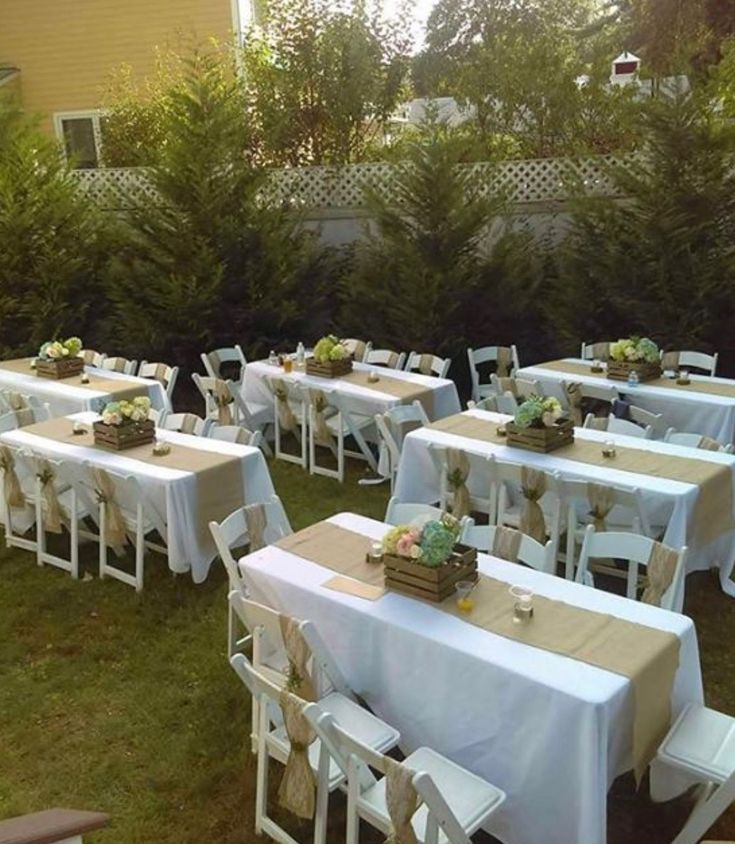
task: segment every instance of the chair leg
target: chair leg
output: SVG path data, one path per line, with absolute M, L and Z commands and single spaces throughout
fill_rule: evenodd
M 106 507 L 104 502 L 100 502 L 99 513 L 99 576 L 101 580 L 105 578 L 107 566 L 107 554 L 106 531 Z
M 145 543 L 143 527 L 143 519 L 142 504 L 139 502 L 137 506 L 136 533 L 136 545 L 135 552 L 136 556 L 135 563 L 135 586 L 137 593 L 143 590 L 143 574 L 145 547 Z
M 41 481 L 36 477 L 35 490 L 35 500 L 36 538 L 36 551 L 37 565 L 41 568 L 44 564 L 45 553 L 46 547 L 46 539 L 43 521 L 43 511 L 41 499 Z
M 70 534 L 70 552 L 71 574 L 74 579 L 79 579 L 79 529 L 77 511 L 76 489 L 72 488 L 71 495 Z
M 329 771 L 330 759 L 329 754 L 325 747 L 322 745 L 320 752 L 319 758 L 315 812 L 314 839 L 314 844 L 326 844 L 328 811 L 329 791 Z
M 255 827 L 256 833 L 260 835 L 263 831 L 263 821 L 267 816 L 268 778 L 268 764 L 269 760 L 265 737 L 267 733 L 267 706 L 260 706 L 259 718 L 256 784 Z

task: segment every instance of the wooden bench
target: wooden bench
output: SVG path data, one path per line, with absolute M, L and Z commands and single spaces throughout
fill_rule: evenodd
M 103 813 L 55 808 L 44 811 L 0 821 L 0 844 L 81 844 L 84 834 L 106 826 L 110 817 Z

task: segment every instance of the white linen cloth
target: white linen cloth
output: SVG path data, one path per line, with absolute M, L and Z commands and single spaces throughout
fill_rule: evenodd
M 101 410 L 102 406 L 111 400 L 111 394 L 79 385 L 76 378 L 54 380 L 37 376 L 29 369 L 28 374 L 0 369 L 0 389 L 8 389 L 36 397 L 40 400 L 49 404 L 52 417 L 58 417 L 85 411 Z M 87 366 L 85 370 L 88 374 L 112 380 L 117 379 L 139 383 L 141 388 L 141 395 L 149 395 L 152 407 L 157 410 L 171 410 L 171 404 L 161 382 Z
M 287 375 L 280 366 L 276 367 L 265 361 L 247 363 L 242 389 L 244 398 L 249 404 L 266 405 L 273 409 L 273 396 L 265 381 L 270 378 L 282 378 L 297 383 L 304 388 L 313 388 L 323 390 L 333 390 L 348 401 L 348 411 L 372 417 L 402 403 L 401 399 L 394 395 L 380 391 L 378 382 L 373 389 L 338 378 L 332 379 L 308 375 L 302 370 L 295 369 Z M 354 370 L 376 371 L 381 379 L 395 379 L 413 382 L 419 388 L 423 387 L 431 390 L 433 394 L 433 419 L 439 419 L 460 412 L 460 404 L 456 386 L 452 380 L 358 363 L 353 363 Z
M 681 388 L 653 385 L 643 382 L 631 389 L 626 382 L 600 378 L 601 375 L 568 373 L 532 366 L 522 368 L 516 373 L 517 377 L 539 381 L 545 394 L 555 396 L 567 404 L 562 385 L 563 381 L 613 386 L 633 404 L 649 411 L 662 415 L 667 424 L 678 431 L 696 433 L 714 438 L 724 445 L 735 441 L 735 396 L 731 396 L 692 391 Z M 735 380 L 701 375 L 692 373 L 689 380 L 735 386 Z M 568 358 L 566 362 L 591 366 L 591 361 Z
M 296 617 L 313 621 L 352 688 L 363 697 L 379 716 L 400 730 L 405 753 L 426 744 L 506 791 L 507 801 L 489 822 L 487 830 L 507 844 L 604 844 L 606 837 L 606 794 L 615 777 L 631 768 L 632 724 L 632 688 L 629 679 L 576 660 L 514 641 L 476 627 L 427 603 L 392 592 L 373 602 L 323 587 L 334 572 L 272 545 L 240 560 L 240 567 L 253 598 Z M 514 585 L 524 585 L 545 596 L 674 633 L 681 639 L 680 663 L 671 695 L 674 718 L 686 702 L 703 700 L 696 630 L 691 619 L 481 554 L 478 567 L 485 574 Z M 387 525 L 345 512 L 328 520 L 376 540 L 384 536 Z
M 490 455 L 503 462 L 520 463 L 548 471 L 557 471 L 563 479 L 582 480 L 639 490 L 651 524 L 665 527 L 663 542 L 673 548 L 688 546 L 686 562 L 687 573 L 719 566 L 722 589 L 729 594 L 735 595 L 735 584 L 730 578 L 735 560 L 735 532 L 731 531 L 705 546 L 698 545 L 692 536 L 691 523 L 699 490 L 698 486 L 649 475 L 616 470 L 614 460 L 601 466 L 582 463 L 555 453 L 541 454 L 505 445 L 498 445 L 432 429 L 422 428 L 407 435 L 404 441 L 394 494 L 402 502 L 432 503 L 438 500 L 440 487 L 440 468 L 432 457 L 429 447 L 430 443 L 462 449 L 469 454 L 471 467 L 468 485 L 470 492 L 487 498 L 489 490 L 481 486 L 487 476 L 482 470 L 482 460 Z M 735 456 L 582 428 L 575 428 L 575 438 L 599 442 L 612 441 L 619 445 L 721 464 L 730 468 L 733 481 L 735 502 Z M 507 422 L 512 417 L 487 411 L 471 410 L 466 415 L 487 419 L 489 426 Z
M 178 573 L 190 572 L 195 583 L 201 583 L 206 579 L 210 565 L 216 556 L 216 548 L 208 530 L 202 531 L 203 543 L 197 528 L 197 484 L 195 473 L 165 467 L 165 457 L 160 457 L 161 465 L 149 463 L 126 456 L 124 451 L 117 452 L 60 442 L 29 433 L 23 428 L 0 435 L 0 443 L 26 448 L 47 457 L 79 463 L 85 461 L 105 469 L 134 476 L 138 481 L 149 504 L 154 507 L 167 526 L 168 563 L 171 570 Z M 240 459 L 245 503 L 265 501 L 275 493 L 263 453 L 257 448 L 158 429 L 156 435 L 158 440 L 187 447 L 231 455 Z M 69 417 L 70 429 L 74 420 L 91 424 L 100 418 L 96 413 L 86 412 Z

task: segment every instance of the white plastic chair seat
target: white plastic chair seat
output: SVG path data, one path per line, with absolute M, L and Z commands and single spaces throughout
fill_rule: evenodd
M 325 412 L 327 426 L 334 435 L 338 433 L 341 425 L 343 436 L 348 436 L 351 432 L 350 428 L 343 416 L 338 417 L 335 408 L 328 408 Z M 354 428 L 361 430 L 366 428 L 374 424 L 374 417 L 352 413 L 350 414 Z M 327 412 L 331 409 L 331 415 Z
M 459 823 L 469 835 L 476 831 L 489 812 L 504 800 L 503 792 L 428 748 L 421 747 L 407 757 L 403 763 L 414 770 L 429 774 Z M 386 780 L 383 776 L 377 783 L 360 794 L 360 811 L 362 815 L 372 810 L 379 825 L 384 827 L 389 821 L 385 794 Z M 412 825 L 420 841 L 424 841 L 428 811 L 423 804 L 413 816 Z M 438 842 L 448 842 L 446 835 L 440 830 Z
M 700 705 L 690 705 L 683 712 L 668 735 L 661 744 L 658 753 L 659 759 L 685 769 L 706 780 L 722 783 L 730 777 L 735 769 L 735 718 Z

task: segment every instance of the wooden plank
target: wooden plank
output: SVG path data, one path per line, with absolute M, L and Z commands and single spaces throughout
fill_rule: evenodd
M 0 821 L 0 844 L 52 844 L 102 828 L 108 824 L 109 816 L 103 813 L 55 808 L 48 810 Z

